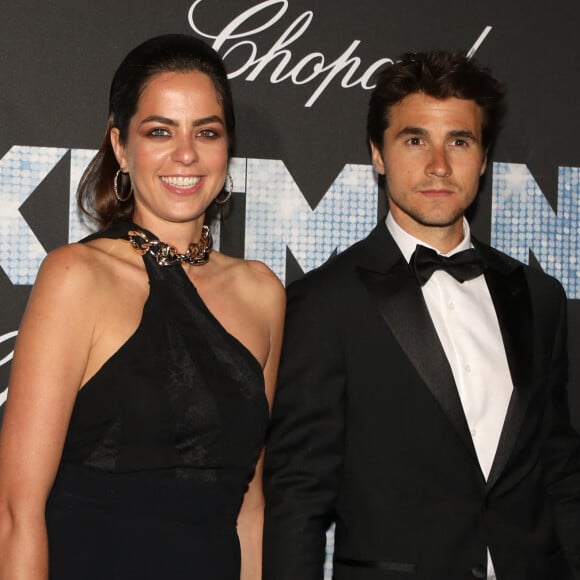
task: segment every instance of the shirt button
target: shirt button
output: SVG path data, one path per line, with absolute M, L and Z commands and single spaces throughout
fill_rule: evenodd
M 468 363 L 464 365 L 464 368 L 467 373 L 470 373 L 471 372 L 471 368 L 470 363 L 469 365 Z
M 484 566 L 480 564 L 476 564 L 472 566 L 471 572 L 473 577 L 479 579 L 485 579 L 487 576 L 486 570 Z
M 448 303 L 448 308 L 453 311 L 455 309 L 455 305 L 454 302 L 450 301 Z
M 475 429 L 471 429 L 471 435 L 474 439 L 477 435 L 477 430 Z

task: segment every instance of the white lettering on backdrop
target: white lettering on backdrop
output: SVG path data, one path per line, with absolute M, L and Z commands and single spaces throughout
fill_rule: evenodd
M 19 331 L 11 331 L 0 336 L 0 345 L 16 337 Z M 7 355 L 0 359 L 0 367 L 3 366 L 11 361 L 13 357 L 13 349 Z M 2 406 L 6 400 L 7 396 L 8 389 L 6 389 L 2 392 L 0 392 L 0 406 Z
M 274 67 L 268 80 L 274 84 L 288 81 L 296 85 L 304 85 L 318 80 L 318 84 L 304 106 L 311 107 L 336 77 L 341 73 L 340 86 L 344 88 L 351 88 L 357 85 L 366 90 L 372 89 L 375 85 L 370 83 L 373 76 L 384 65 L 393 63 L 392 59 L 387 57 L 381 58 L 364 67 L 361 58 L 354 55 L 362 41 L 354 39 L 341 55 L 332 60 L 321 52 L 313 52 L 303 55 L 295 56 L 290 47 L 306 32 L 314 18 L 314 12 L 310 10 L 305 11 L 286 27 L 275 42 L 265 50 L 255 41 L 250 39 L 278 24 L 288 9 L 289 0 L 265 0 L 256 4 L 233 18 L 218 34 L 212 34 L 200 29 L 195 20 L 195 10 L 205 0 L 195 0 L 188 12 L 189 25 L 195 33 L 202 37 L 213 41 L 212 47 L 220 53 L 225 61 L 235 53 L 244 53 L 248 56 L 243 64 L 229 73 L 229 78 L 244 77 L 246 81 L 255 81 L 270 64 Z M 486 26 L 467 54 L 472 57 L 491 31 L 491 26 Z M 249 21 L 255 22 L 258 17 L 264 17 L 260 24 L 248 25 Z

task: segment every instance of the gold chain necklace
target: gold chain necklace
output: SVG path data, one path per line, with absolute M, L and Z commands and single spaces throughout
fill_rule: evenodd
M 180 263 L 186 262 L 195 265 L 202 265 L 208 262 L 211 249 L 213 244 L 213 240 L 208 226 L 203 225 L 200 241 L 196 243 L 191 243 L 185 253 L 180 253 L 173 247 L 155 238 L 149 239 L 146 234 L 141 231 L 133 230 L 128 231 L 128 241 L 136 252 L 141 255 L 148 253 L 152 255 L 160 266 L 169 266 Z

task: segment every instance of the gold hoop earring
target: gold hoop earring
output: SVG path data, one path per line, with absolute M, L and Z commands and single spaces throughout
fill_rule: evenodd
M 133 193 L 132 187 L 128 194 L 124 198 L 118 193 L 122 188 L 122 182 L 119 187 L 119 175 L 122 179 L 123 172 L 119 168 L 114 176 L 113 183 L 113 188 L 116 199 L 121 203 L 128 201 L 131 197 Z
M 228 182 L 228 189 L 225 196 L 221 199 L 218 199 L 219 195 L 214 199 L 215 203 L 219 205 L 223 205 L 227 203 L 230 199 L 232 195 L 234 186 L 233 180 L 230 174 L 228 173 L 226 177 L 226 179 Z

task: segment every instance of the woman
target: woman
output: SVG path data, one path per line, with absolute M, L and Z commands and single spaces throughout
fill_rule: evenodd
M 105 229 L 81 242 L 55 250 L 45 259 L 34 286 L 17 341 L 0 443 L 0 576 L 2 580 L 160 578 L 234 579 L 241 578 L 260 578 L 262 503 L 259 457 L 263 443 L 280 350 L 284 297 L 282 285 L 264 264 L 231 258 L 211 250 L 211 237 L 204 224 L 209 206 L 230 197 L 232 185 L 226 171 L 235 128 L 232 101 L 226 74 L 219 56 L 203 42 L 189 36 L 167 35 L 148 40 L 128 54 L 114 76 L 111 89 L 109 126 L 102 146 L 80 182 L 79 205 Z

